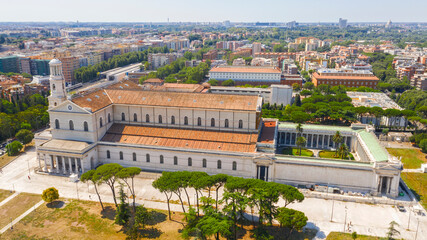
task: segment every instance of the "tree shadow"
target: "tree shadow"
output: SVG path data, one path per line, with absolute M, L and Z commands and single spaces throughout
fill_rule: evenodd
M 161 230 L 151 227 L 152 228 L 147 228 L 139 230 L 140 235 L 144 238 L 155 239 L 160 237 L 163 232 Z
M 63 201 L 53 201 L 51 202 L 46 204 L 47 207 L 50 208 L 55 208 L 59 209 L 64 207 L 65 206 L 65 202 Z
M 255 229 L 251 231 L 251 237 L 255 237 L 254 234 L 257 230 L 258 235 L 262 235 L 263 234 L 268 233 L 268 235 L 273 236 L 273 239 L 289 239 L 296 240 L 313 239 L 316 235 L 318 232 L 318 228 L 307 228 L 308 224 L 302 231 L 296 231 L 295 229 L 289 237 L 289 229 L 284 227 L 280 228 L 279 226 L 257 226 L 257 228 L 262 228 L 264 229 L 260 231 L 256 229 Z
M 106 206 L 101 212 L 102 218 L 106 218 L 110 220 L 114 220 L 115 218 L 116 212 L 114 208 L 110 206 Z
M 148 220 L 146 224 L 152 226 L 162 222 L 166 221 L 167 217 L 167 215 L 163 213 L 154 210 L 150 212 L 151 218 L 152 219 Z

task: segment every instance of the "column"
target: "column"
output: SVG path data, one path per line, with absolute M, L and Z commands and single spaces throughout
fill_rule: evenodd
M 40 153 L 37 154 L 37 155 L 39 166 L 39 171 L 43 170 L 42 169 L 41 165 L 41 161 L 40 156 L 41 158 Z
M 324 135 L 318 135 L 318 148 L 321 148 L 319 149 L 323 148 L 323 144 L 324 146 L 323 141 L 324 140 L 323 137 Z M 320 141 L 320 145 L 319 143 Z
M 67 173 L 66 168 L 66 157 L 61 157 L 62 169 L 63 169 L 62 174 L 66 174 Z
M 330 135 L 326 135 L 327 145 L 326 143 L 326 148 L 329 148 Z
M 315 147 L 314 146 L 313 144 L 314 140 L 314 134 L 311 134 L 311 148 Z
M 47 158 L 46 154 L 43 154 L 44 164 L 44 166 L 43 171 L 47 172 L 48 171 L 47 167 L 47 163 L 46 158 Z
M 80 163 L 82 172 L 83 174 L 85 172 L 84 165 L 82 161 L 84 160 L 82 159 L 80 159 Z
M 74 158 L 68 157 L 69 169 L 69 170 L 70 175 L 73 171 L 72 170 L 72 159 Z
M 75 165 L 75 169 L 74 173 L 79 174 L 78 169 L 78 159 L 76 158 L 74 158 Z
M 51 172 L 53 172 L 55 168 L 54 167 L 54 162 L 53 158 L 56 156 L 53 155 L 49 155 L 50 159 L 51 168 Z

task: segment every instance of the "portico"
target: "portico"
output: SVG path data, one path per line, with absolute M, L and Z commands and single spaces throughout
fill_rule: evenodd
M 316 125 L 303 125 L 303 131 L 302 135 L 307 141 L 305 146 L 306 148 L 323 149 L 327 149 L 338 148 L 337 144 L 333 140 L 333 136 L 339 131 L 343 139 L 342 143 L 344 143 L 352 150 L 356 136 L 353 130 L 349 127 L 334 126 Z M 298 133 L 296 129 L 296 124 L 292 123 L 281 123 L 278 130 L 279 136 L 278 147 L 292 146 L 296 146 L 297 136 L 298 138 Z
M 37 158 L 38 158 L 40 171 L 41 171 L 66 175 L 73 174 L 80 174 L 91 168 L 86 164 L 89 156 L 88 151 L 89 153 L 92 149 L 94 147 L 87 143 L 83 142 L 74 141 L 60 140 L 53 139 L 42 144 L 38 147 L 38 151 Z

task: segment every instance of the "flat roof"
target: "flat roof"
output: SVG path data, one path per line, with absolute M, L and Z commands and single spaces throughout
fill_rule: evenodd
M 258 137 L 257 133 L 222 132 L 214 131 L 173 128 L 155 127 L 117 124 L 113 124 L 104 136 L 101 141 L 108 142 L 156 146 L 180 148 L 191 149 L 200 149 L 216 151 L 239 152 L 254 153 L 256 150 L 256 142 Z
M 210 72 L 220 72 L 239 73 L 268 73 L 281 74 L 281 72 L 279 69 L 270 67 L 248 67 L 228 66 L 220 66 L 211 69 Z
M 54 150 L 68 151 L 75 152 L 80 152 L 82 151 L 89 146 L 89 144 L 85 142 L 77 141 L 65 140 L 53 139 L 41 144 L 40 147 L 46 148 Z
M 353 132 L 353 130 L 351 127 L 339 126 L 326 125 L 306 124 L 302 124 L 303 129 L 314 130 L 336 131 L 345 132 Z M 296 123 L 288 122 L 280 122 L 279 125 L 279 129 L 282 128 L 291 128 L 295 129 L 297 125 Z
M 379 162 L 383 162 L 388 161 L 388 154 L 384 148 L 379 144 L 379 142 L 373 133 L 365 131 L 366 130 L 359 130 L 358 132 L 360 136 L 368 148 L 373 157 L 374 157 L 375 161 Z

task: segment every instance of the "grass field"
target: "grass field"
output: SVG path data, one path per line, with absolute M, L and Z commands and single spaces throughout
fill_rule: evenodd
M 6 152 L 4 155 L 0 157 L 0 168 L 4 167 L 6 165 L 16 158 L 18 156 L 8 156 Z
M 402 157 L 401 161 L 406 169 L 415 169 L 420 168 L 423 163 L 427 162 L 427 154 L 422 153 L 420 149 L 403 149 L 391 148 L 387 148 L 387 151 L 392 155 L 398 157 Z
M 421 203 L 425 210 L 426 209 L 427 209 L 427 174 L 423 173 L 402 172 L 401 175 L 402 178 L 418 199 Z
M 11 220 L 16 218 L 22 214 L 33 206 L 38 202 L 42 200 L 40 195 L 29 194 L 25 193 L 21 193 L 4 205 L 0 207 L 0 228 L 2 228 L 8 224 Z
M 330 232 L 327 237 L 326 240 L 353 240 L 350 233 L 331 232 Z M 357 238 L 357 240 L 384 240 L 387 238 L 373 237 L 375 236 L 358 235 Z
M 286 155 L 292 155 L 297 156 L 301 155 L 299 153 L 299 149 L 297 148 L 285 148 L 282 153 Z M 313 152 L 307 149 L 302 148 L 302 151 L 301 156 L 311 157 L 313 154 Z
M 110 204 L 105 204 L 106 210 L 101 213 L 101 208 L 98 202 L 81 201 L 65 199 L 59 201 L 61 207 L 57 208 L 50 208 L 43 204 L 35 211 L 31 213 L 14 226 L 14 229 L 6 231 L 1 237 L 5 239 L 91 239 L 95 240 L 116 239 L 125 239 L 126 237 L 120 226 L 114 224 L 115 210 L 114 205 Z M 151 210 L 153 214 L 153 218 L 141 233 L 143 239 L 156 239 L 160 240 L 181 239 L 181 231 L 185 223 L 183 214 L 179 213 L 173 213 L 171 222 L 167 217 L 167 211 L 157 210 Z M 311 239 L 316 235 L 316 230 L 308 230 L 305 232 L 298 232 L 296 231 L 292 234 L 291 239 L 300 240 Z M 253 239 L 251 230 L 254 226 L 244 224 L 244 228 L 240 229 L 239 223 L 238 238 L 247 240 Z M 287 233 L 286 229 L 275 226 L 265 228 L 276 239 L 280 239 Z
M 0 189 L 0 202 L 7 198 L 8 197 L 14 193 L 12 192 L 10 192 L 12 191 Z
M 106 210 L 101 213 L 101 208 L 98 202 L 81 201 L 73 200 L 63 200 L 59 203 L 64 203 L 64 206 L 60 208 L 49 208 L 45 203 L 27 216 L 14 226 L 15 229 L 6 231 L 2 236 L 6 239 L 97 239 L 102 240 L 109 239 L 125 239 L 126 235 L 121 231 L 121 227 L 114 223 L 115 210 L 114 205 L 104 203 Z M 182 223 L 183 215 L 178 213 L 172 215 L 174 221 L 166 221 L 167 217 L 167 212 L 156 210 L 153 215 L 155 219 L 140 233 L 145 237 L 142 239 L 179 239 L 180 234 L 177 230 L 182 229 Z
M 335 156 L 335 151 L 334 151 L 323 150 L 319 152 L 319 157 L 324 158 L 341 159 L 341 157 L 339 157 Z M 351 160 L 354 160 L 354 157 L 350 152 L 346 158 L 343 159 L 347 161 L 349 156 Z

